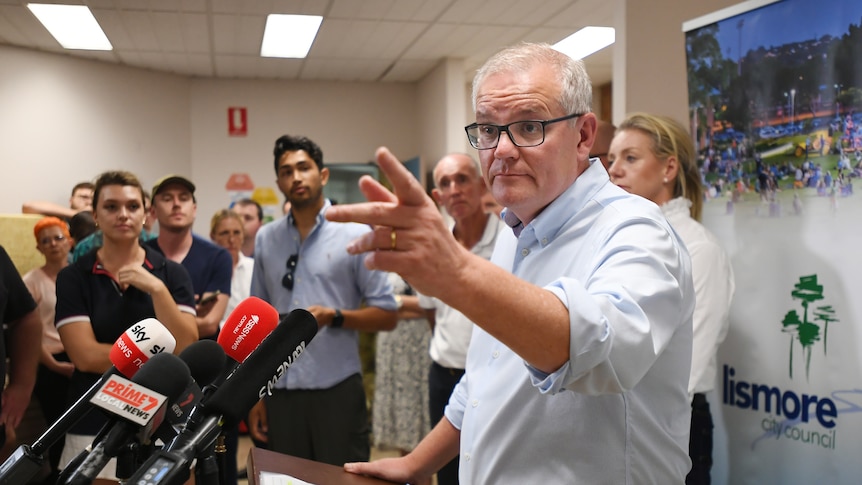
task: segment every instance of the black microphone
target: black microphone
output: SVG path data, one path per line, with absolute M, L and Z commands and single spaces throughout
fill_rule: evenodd
M 222 348 L 216 341 L 206 339 L 195 342 L 182 351 L 178 357 L 188 366 L 191 377 L 180 398 L 173 402 L 168 409 L 165 421 L 157 431 L 155 435 L 166 443 L 172 440 L 178 433 L 187 420 L 192 409 L 199 404 L 203 396 L 202 389 L 218 378 L 227 358 Z
M 172 354 L 162 353 L 151 358 L 134 377 L 131 382 L 116 377 L 104 385 L 102 390 L 95 395 L 91 401 L 112 413 L 113 417 L 99 434 L 91 451 L 83 450 L 86 456 L 71 473 L 64 471 L 61 475 L 67 477 L 64 483 L 70 485 L 81 485 L 90 484 L 111 458 L 116 457 L 121 449 L 141 433 L 140 441 L 147 441 L 154 427 L 161 423 L 167 403 L 179 398 L 191 378 L 188 367 L 182 360 Z
M 280 323 L 236 369 L 218 389 L 193 410 L 182 432 L 161 450 L 155 452 L 130 479 L 129 483 L 144 485 L 180 485 L 190 477 L 189 468 L 193 459 L 211 448 L 225 421 L 237 421 L 245 416 L 254 404 L 265 395 L 270 395 L 274 384 L 301 355 L 318 330 L 317 320 L 308 311 L 298 309 L 285 316 Z
M 90 400 L 109 379 L 119 373 L 131 379 L 150 358 L 163 352 L 173 352 L 176 342 L 170 331 L 155 318 L 147 318 L 129 327 L 115 342 L 109 354 L 113 366 L 107 371 L 56 421 L 30 445 L 20 445 L 0 467 L 0 483 L 22 484 L 28 482 L 40 472 L 46 451 L 65 434 L 92 409 Z
M 188 418 L 190 412 L 202 399 L 202 387 L 214 380 L 219 374 L 219 369 L 224 366 L 226 356 L 220 345 L 213 340 L 205 339 L 193 343 L 184 349 L 177 357 L 188 366 L 191 376 L 184 391 L 175 401 L 168 403 L 164 420 L 159 424 L 155 422 L 155 431 L 143 435 L 152 437 L 149 441 L 134 442 L 124 448 L 117 456 L 116 477 L 121 480 L 129 478 L 152 453 L 154 444 L 152 442 L 158 440 L 164 443 L 168 443 L 177 435 Z

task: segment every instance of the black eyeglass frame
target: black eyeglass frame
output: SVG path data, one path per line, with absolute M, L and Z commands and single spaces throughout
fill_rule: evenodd
M 285 288 L 290 291 L 292 291 L 294 286 L 294 278 L 298 262 L 298 253 L 290 255 L 286 262 L 287 273 L 283 276 L 281 284 Z
M 558 122 L 579 117 L 587 113 L 574 113 L 562 117 L 546 120 L 522 120 L 503 125 L 497 125 L 485 123 L 473 123 L 464 127 L 468 140 L 472 147 L 478 150 L 486 150 L 496 148 L 499 144 L 499 140 L 505 130 L 510 140 L 515 146 L 523 148 L 528 147 L 533 147 L 541 145 L 545 140 L 545 129 L 547 125 Z M 521 123 L 538 123 L 542 128 L 542 140 L 535 144 L 525 145 L 521 145 L 517 143 L 509 130 L 509 127 Z M 478 145 L 478 137 L 474 137 L 470 135 L 470 130 L 484 126 L 497 128 L 498 134 L 497 139 L 493 146 L 480 148 Z

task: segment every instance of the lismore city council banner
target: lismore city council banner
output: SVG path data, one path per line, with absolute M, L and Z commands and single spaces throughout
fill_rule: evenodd
M 721 239 L 732 260 L 736 283 L 729 333 L 719 352 L 715 391 L 708 396 L 716 422 L 714 484 L 862 484 L 862 196 L 856 192 L 862 188 L 862 0 L 765 0 L 747 2 L 685 23 L 691 127 L 709 197 L 704 209 L 704 224 Z

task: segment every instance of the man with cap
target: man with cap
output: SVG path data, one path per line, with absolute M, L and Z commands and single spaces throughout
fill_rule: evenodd
M 159 236 L 144 243 L 163 254 L 169 259 L 182 264 L 190 275 L 197 301 L 202 301 L 209 296 L 215 294 L 215 299 L 203 304 L 197 306 L 197 322 L 200 338 L 215 338 L 219 330 L 219 323 L 224 315 L 230 293 L 232 269 L 232 259 L 227 251 L 204 238 L 193 233 L 192 228 L 196 215 L 195 185 L 186 178 L 178 175 L 169 175 L 160 179 L 153 187 L 152 194 L 151 210 L 159 222 Z

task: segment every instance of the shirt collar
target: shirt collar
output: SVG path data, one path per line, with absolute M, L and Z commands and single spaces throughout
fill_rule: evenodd
M 316 228 L 321 226 L 326 221 L 325 216 L 326 211 L 332 206 L 330 199 L 324 199 L 324 203 L 320 210 L 316 216 L 316 220 L 314 228 L 310 231 L 313 232 Z M 295 230 L 295 223 L 293 215 L 293 210 L 292 208 L 285 217 L 285 221 L 289 230 Z
M 608 175 L 598 159 L 591 159 L 589 167 L 577 177 L 575 181 L 543 210 L 526 226 L 508 208 L 503 210 L 503 220 L 512 228 L 515 235 L 519 236 L 525 228 L 530 227 L 536 234 L 537 239 L 544 243 L 549 242 L 562 226 L 579 213 L 601 188 L 610 183 Z

